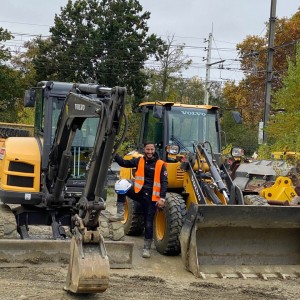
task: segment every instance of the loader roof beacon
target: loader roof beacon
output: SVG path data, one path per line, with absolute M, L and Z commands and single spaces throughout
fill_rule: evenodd
M 168 173 L 168 191 L 164 210 L 156 212 L 154 223 L 154 240 L 156 248 L 160 253 L 167 255 L 181 255 L 185 268 L 199 277 L 240 277 L 244 278 L 256 276 L 269 277 L 299 276 L 300 268 L 300 210 L 300 206 L 264 205 L 245 205 L 244 197 L 248 191 L 240 188 L 231 177 L 223 163 L 221 151 L 221 133 L 219 113 L 219 107 L 208 105 L 191 105 L 169 102 L 147 102 L 139 104 L 142 118 L 137 149 L 126 155 L 125 159 L 141 156 L 144 141 L 155 141 L 157 153 L 161 159 L 165 160 Z M 129 235 L 137 235 L 141 233 L 142 223 L 141 208 L 128 197 L 124 220 L 125 233 Z M 122 168 L 120 172 L 120 177 L 126 179 L 134 179 L 134 170 Z
M 18 241 L 6 240 L 0 244 L 0 254 L 4 244 L 19 249 L 26 250 L 27 256 L 30 251 L 42 252 L 45 257 L 57 255 L 54 250 L 62 244 L 67 244 L 68 237 L 66 227 L 71 235 L 71 247 L 69 251 L 69 269 L 65 288 L 74 293 L 96 293 L 105 291 L 109 284 L 109 271 L 110 263 L 103 238 L 99 230 L 99 216 L 101 211 L 105 209 L 105 187 L 108 169 L 116 144 L 116 136 L 120 130 L 120 125 L 124 114 L 126 89 L 121 87 L 109 88 L 93 84 L 79 84 L 45 81 L 26 92 L 24 106 L 35 106 L 34 137 L 10 137 L 4 140 L 1 152 L 0 169 L 1 183 L 0 190 L 1 208 L 0 212 L 1 230 L 1 237 L 5 239 L 7 234 L 6 225 L 15 223 L 18 232 L 22 240 Z M 52 240 L 39 240 L 31 239 L 29 230 L 31 225 L 46 225 L 52 227 Z M 132 249 L 130 243 L 112 242 L 112 249 L 118 249 L 120 255 L 126 256 Z M 10 209 L 9 204 L 14 204 L 14 208 Z

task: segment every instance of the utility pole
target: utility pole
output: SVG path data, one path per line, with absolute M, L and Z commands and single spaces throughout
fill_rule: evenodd
M 272 70 L 273 63 L 274 45 L 275 28 L 276 12 L 276 4 L 277 0 L 271 0 L 271 6 L 269 24 L 269 28 L 268 49 L 267 70 L 266 77 L 265 100 L 264 112 L 264 116 L 263 123 L 264 121 L 263 142 L 267 144 L 267 134 L 265 130 L 267 124 L 269 120 L 270 110 L 271 87 L 272 79 L 273 75 Z
M 208 105 L 209 101 L 209 96 L 210 80 L 210 76 L 211 58 L 211 53 L 212 37 L 212 33 L 210 33 L 209 35 L 208 44 L 207 53 L 206 74 L 205 89 L 204 100 L 204 104 L 207 105 Z

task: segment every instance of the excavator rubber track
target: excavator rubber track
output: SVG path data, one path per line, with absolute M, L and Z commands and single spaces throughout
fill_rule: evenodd
M 186 268 L 196 276 L 201 278 L 216 277 L 225 278 L 229 277 L 242 278 L 251 278 L 256 277 L 265 279 L 270 278 L 300 278 L 300 206 L 262 206 L 238 205 L 216 206 L 191 204 L 180 236 L 182 260 Z

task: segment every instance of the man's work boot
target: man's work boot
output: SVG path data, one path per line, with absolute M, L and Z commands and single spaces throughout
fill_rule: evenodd
M 150 252 L 152 241 L 152 239 L 145 239 L 144 242 L 144 247 L 142 255 L 143 258 L 150 258 L 151 254 L 150 256 Z
M 117 210 L 116 214 L 110 217 L 109 220 L 112 222 L 122 221 L 124 219 L 125 203 L 121 202 L 117 202 Z

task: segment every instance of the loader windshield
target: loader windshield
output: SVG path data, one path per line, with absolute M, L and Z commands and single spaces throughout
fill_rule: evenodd
M 217 123 L 216 110 L 212 110 L 196 108 L 173 107 L 169 113 L 168 118 L 168 129 L 169 143 L 178 145 L 182 151 L 193 151 L 193 144 L 196 145 L 199 143 L 207 142 L 208 141 L 211 145 L 214 153 L 219 153 L 220 151 L 219 134 L 217 130 Z

